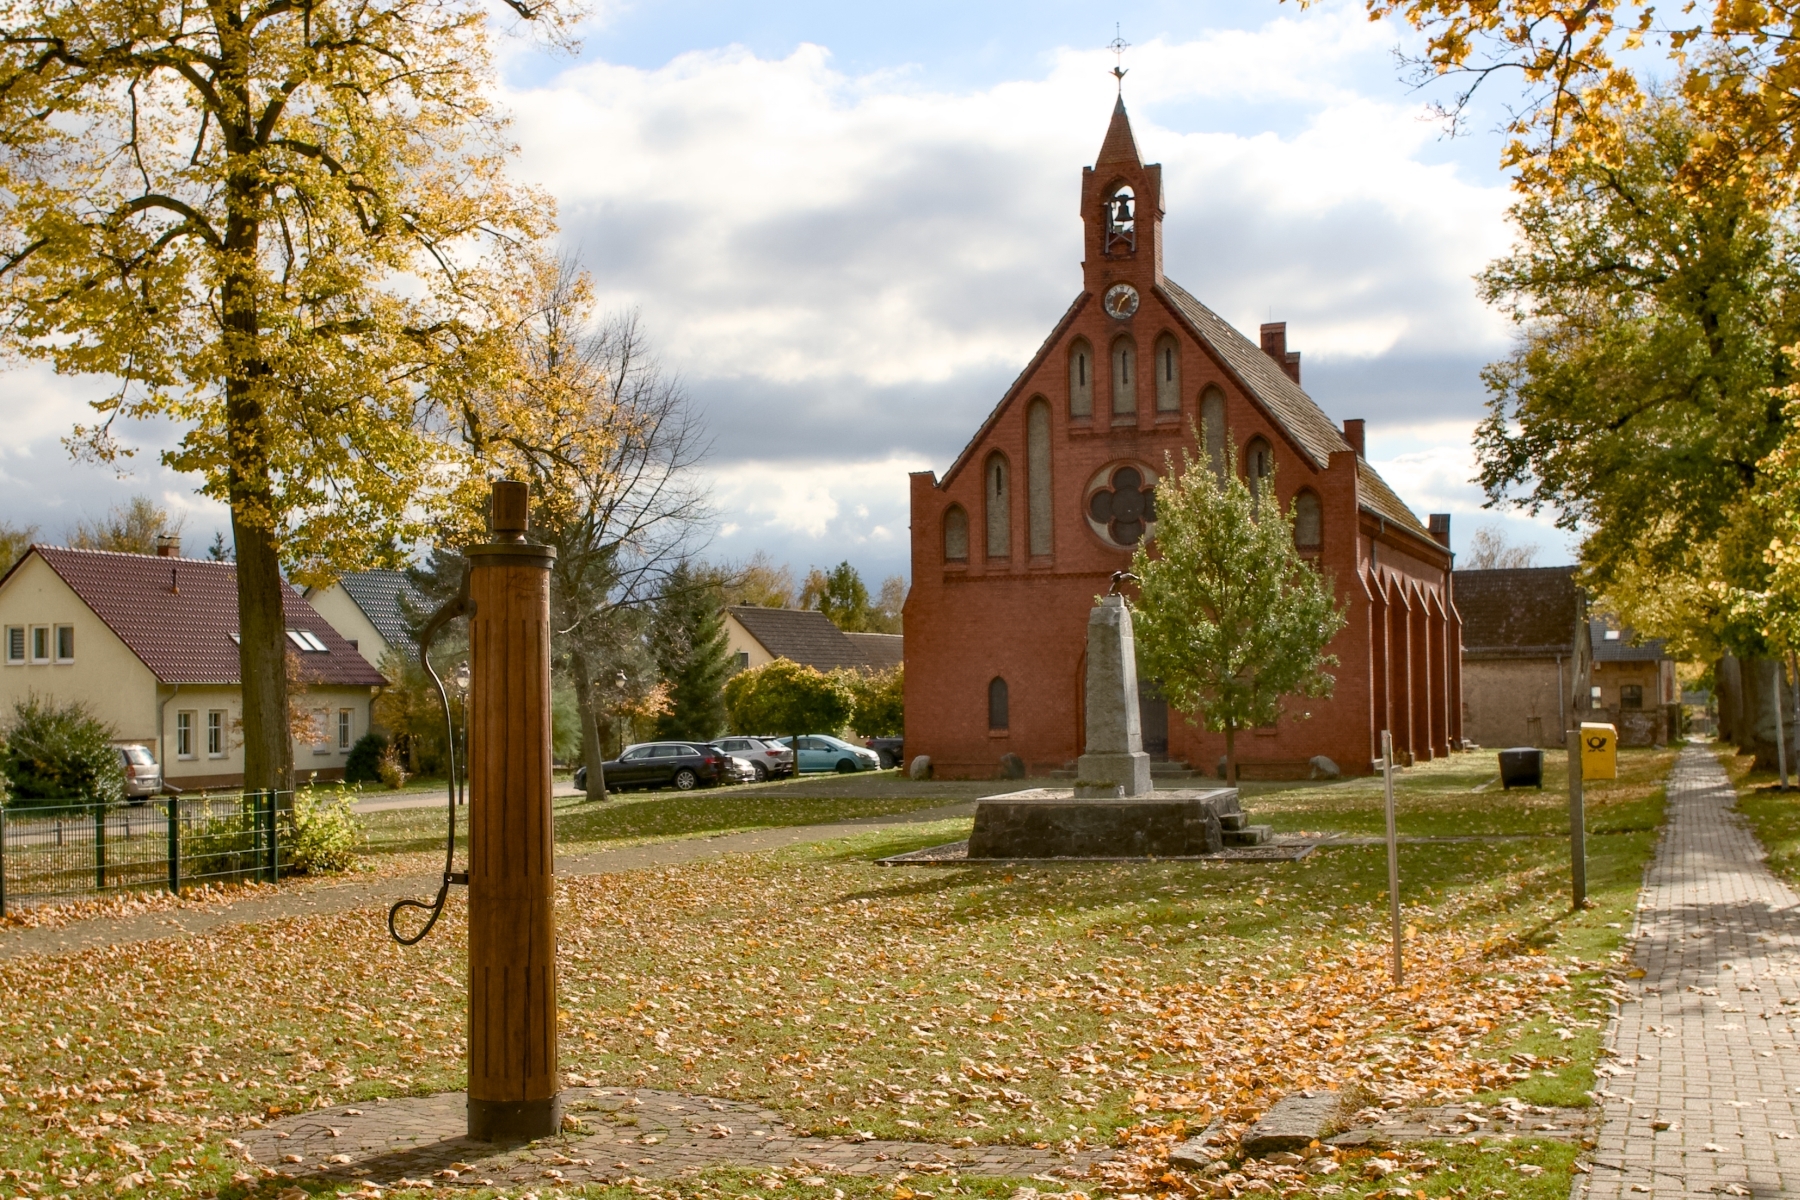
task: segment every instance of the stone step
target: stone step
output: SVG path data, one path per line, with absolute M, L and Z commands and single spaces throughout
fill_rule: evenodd
M 1241 811 L 1218 814 L 1222 830 L 1230 832 L 1238 831 L 1247 827 L 1248 821 L 1247 815 Z
M 1222 838 L 1225 845 L 1229 847 L 1242 847 L 1266 844 L 1272 838 L 1272 827 L 1267 825 L 1248 825 L 1240 829 L 1223 831 Z
M 1152 760 L 1151 765 L 1152 775 L 1159 777 L 1167 775 L 1189 775 L 1195 773 L 1190 764 L 1176 760 L 1166 760 L 1160 761 Z

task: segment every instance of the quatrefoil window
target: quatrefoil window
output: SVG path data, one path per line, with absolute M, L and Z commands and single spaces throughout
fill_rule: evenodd
M 1131 464 L 1104 469 L 1090 484 L 1086 504 L 1086 514 L 1091 528 L 1108 542 L 1123 548 L 1135 546 L 1146 534 L 1155 521 L 1154 498 L 1155 476 L 1146 469 Z

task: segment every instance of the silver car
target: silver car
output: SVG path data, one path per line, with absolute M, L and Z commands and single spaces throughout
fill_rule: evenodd
M 738 736 L 731 736 L 720 740 L 716 743 L 726 754 L 749 761 L 758 782 L 773 778 L 780 778 L 793 773 L 793 750 L 761 738 Z
M 144 746 L 132 744 L 116 747 L 121 756 L 124 778 L 124 795 L 130 803 L 141 804 L 163 791 L 163 781 L 161 769 L 148 749 Z

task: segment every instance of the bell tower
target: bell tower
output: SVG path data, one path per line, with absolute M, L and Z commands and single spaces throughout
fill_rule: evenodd
M 1130 283 L 1143 292 L 1163 281 L 1161 230 L 1164 215 L 1160 165 L 1142 163 L 1121 95 L 1116 102 L 1107 132 L 1094 166 L 1083 168 L 1082 210 L 1085 232 L 1084 286 L 1088 292 L 1101 295 L 1117 283 Z

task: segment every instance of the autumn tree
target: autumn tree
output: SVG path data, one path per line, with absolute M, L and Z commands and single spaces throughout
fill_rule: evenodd
M 1625 125 L 1629 137 L 1618 162 L 1565 157 L 1560 183 L 1532 189 L 1512 208 L 1519 246 L 1479 277 L 1485 298 L 1511 311 L 1520 330 L 1514 353 L 1485 370 L 1491 399 L 1475 439 L 1488 501 L 1553 514 L 1561 527 L 1582 536 L 1583 581 L 1638 631 L 1668 639 L 1680 654 L 1741 657 L 1753 678 L 1771 672 L 1769 639 L 1730 600 L 1766 589 L 1776 510 L 1766 503 L 1772 485 L 1765 466 L 1789 427 L 1782 396 L 1795 378 L 1786 347 L 1800 340 L 1800 251 L 1787 216 L 1762 209 L 1748 189 L 1720 182 L 1701 196 L 1682 185 L 1681 176 L 1703 131 L 1682 101 L 1653 95 Z M 1773 721 L 1754 718 L 1771 689 L 1759 685 L 1746 689 L 1752 728 L 1773 729 Z M 1740 743 L 1772 762 L 1773 740 L 1757 736 Z
M 855 704 L 845 681 L 836 673 L 828 674 L 781 657 L 768 663 L 736 673 L 726 685 L 725 695 L 732 731 L 750 735 L 791 734 L 798 755 L 798 737 L 810 733 L 836 734 L 849 721 Z
M 784 564 L 776 564 L 765 551 L 758 550 L 747 562 L 727 568 L 725 587 L 725 602 L 730 605 L 745 605 L 774 608 L 792 608 L 798 606 L 796 585 L 792 568 Z
M 882 672 L 845 672 L 844 679 L 853 703 L 849 723 L 860 734 L 871 737 L 898 737 L 904 734 L 904 667 L 899 665 Z
M 1471 570 L 1509 569 L 1527 568 L 1534 565 L 1538 551 L 1536 546 L 1511 543 L 1497 524 L 1479 527 L 1470 538 L 1469 548 L 1461 557 L 1459 568 Z
M 6 522 L 0 522 L 0 575 L 11 568 L 14 562 L 23 556 L 33 542 L 38 531 L 36 526 L 16 526 Z
M 1195 460 L 1185 447 L 1180 472 L 1169 457 L 1165 482 L 1157 487 L 1154 539 L 1134 552 L 1132 571 L 1139 577 L 1140 598 L 1134 620 L 1138 660 L 1143 676 L 1158 680 L 1172 707 L 1197 716 L 1208 729 L 1225 733 L 1228 783 L 1237 785 L 1235 740 L 1238 729 L 1274 724 L 1282 714 L 1284 696 L 1329 696 L 1335 680 L 1327 671 L 1338 661 L 1324 650 L 1344 623 L 1327 580 L 1295 548 L 1291 514 L 1259 499 L 1234 472 L 1219 478 L 1204 460 Z M 1262 495 L 1273 496 L 1272 481 L 1263 481 Z
M 657 680 L 648 640 L 647 614 L 670 572 L 689 559 L 712 512 L 695 471 L 707 447 L 684 388 L 657 360 L 634 313 L 595 320 L 590 281 L 569 259 L 536 262 L 511 340 L 519 348 L 517 368 L 464 395 L 454 413 L 456 434 L 469 456 L 489 472 L 527 481 L 532 490 L 531 537 L 557 549 L 549 580 L 555 652 L 569 674 L 580 715 L 590 800 L 604 799 L 603 747 L 613 713 L 650 713 L 647 688 Z M 473 517 L 482 511 L 480 482 L 472 481 L 458 496 L 467 529 L 445 534 L 474 539 Z
M 184 518 L 172 518 L 167 510 L 142 496 L 113 508 L 104 519 L 78 521 L 68 535 L 69 545 L 74 548 L 154 555 L 158 549 L 158 538 L 164 535 L 178 536 L 185 522 Z
M 431 405 L 503 354 L 511 259 L 550 228 L 549 201 L 506 182 L 504 123 L 496 110 L 485 6 L 465 0 L 217 0 L 204 6 L 49 0 L 12 8 L 0 36 L 0 294 L 7 345 L 64 373 L 106 376 L 114 385 L 74 444 L 106 461 L 127 453 L 111 435 L 118 419 L 170 418 L 186 431 L 163 461 L 230 506 L 237 572 L 246 787 L 288 787 L 292 769 L 284 685 L 283 565 L 302 581 L 369 564 L 397 565 L 403 545 L 427 532 L 433 497 L 447 475 L 445 444 L 433 435 Z M 554 34 L 572 14 L 547 4 L 524 12 Z

